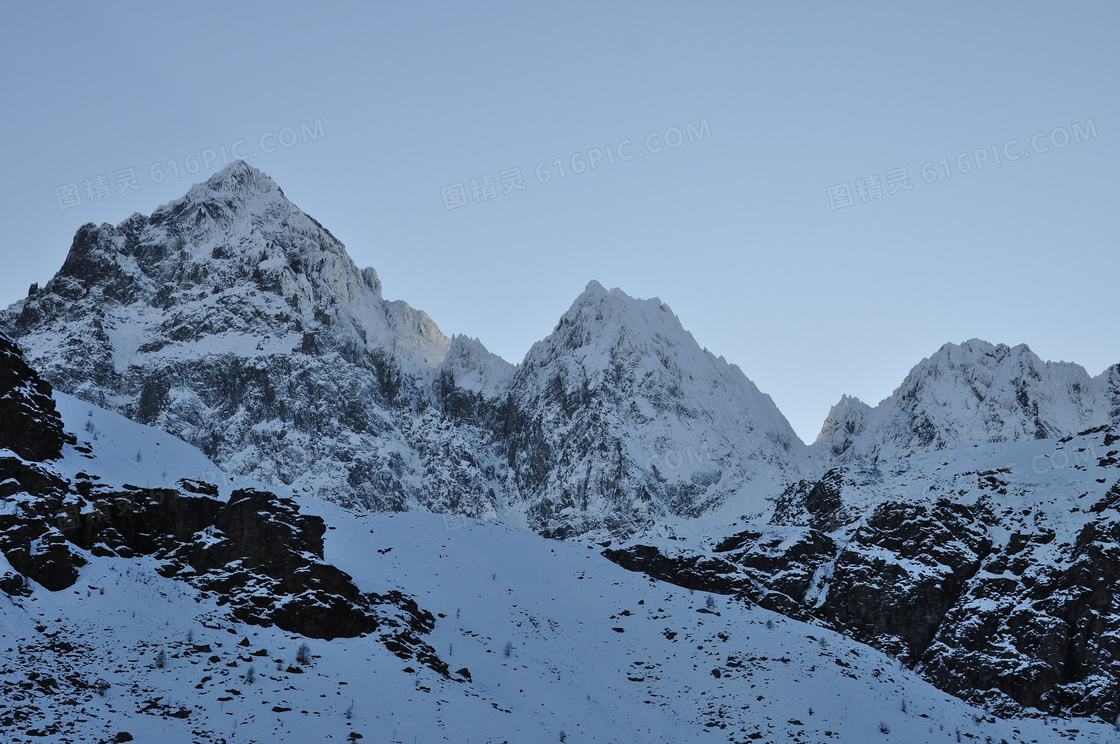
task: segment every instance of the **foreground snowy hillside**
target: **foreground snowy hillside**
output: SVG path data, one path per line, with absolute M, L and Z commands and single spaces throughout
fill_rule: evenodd
M 449 531 L 441 518 L 432 515 L 356 516 L 313 501 L 302 503 L 328 518 L 327 559 L 353 575 L 363 591 L 387 592 L 401 587 L 439 617 L 428 639 L 453 669 L 468 668 L 471 681 L 453 680 L 399 658 L 370 636 L 324 641 L 237 622 L 216 602 L 181 582 L 160 576 L 158 562 L 148 558 L 92 557 L 72 589 L 52 593 L 36 585 L 29 596 L 0 600 L 4 654 L 0 678 L 9 692 L 0 720 L 11 742 L 42 740 L 27 731 L 49 732 L 53 741 L 112 741 L 122 730 L 141 742 L 281 742 L 340 741 L 433 742 L 559 741 L 582 742 L 797 741 L 953 742 L 957 735 L 1015 742 L 1069 740 L 1110 741 L 1111 728 L 1085 721 L 997 720 L 930 687 L 895 661 L 834 633 L 719 597 L 694 593 L 623 570 L 583 546 L 551 541 L 506 527 L 471 522 Z M 126 472 L 132 447 L 164 447 L 94 411 L 106 455 Z M 98 464 L 68 453 L 63 470 Z M 310 664 L 295 660 L 303 642 L 311 648 Z M 184 447 L 173 452 L 205 464 Z
M 157 532 L 152 521 L 166 513 L 193 513 L 190 498 L 231 510 L 258 484 L 224 475 L 201 452 L 162 433 L 63 394 L 55 395 L 65 426 L 57 427 L 40 385 L 26 379 L 14 388 L 19 406 L 60 445 L 61 458 L 28 459 L 4 449 L 3 555 L 0 559 L 0 727 L 5 741 L 212 743 L 340 741 L 429 742 L 808 742 L 1113 741 L 1113 728 L 1090 720 L 999 719 L 938 691 L 892 659 L 827 629 L 792 620 L 745 602 L 650 580 L 607 561 L 596 546 L 549 540 L 511 527 L 421 514 L 359 515 L 316 499 L 258 491 L 257 512 L 198 532 Z M 270 565 L 243 525 L 298 539 L 317 523 L 325 519 L 324 550 L 272 556 L 303 564 L 304 593 L 285 598 L 268 588 Z M 353 580 L 353 605 L 367 607 L 374 622 L 369 632 L 317 638 L 290 628 L 318 629 L 336 613 L 321 579 L 334 575 L 334 590 Z M 209 569 L 199 559 L 220 546 L 248 552 L 226 566 Z M 48 583 L 73 566 L 72 581 L 52 591 L 15 568 L 14 561 Z M 284 610 L 312 596 L 324 613 L 293 617 Z M 82 504 L 75 518 L 67 508 L 40 516 L 59 492 L 70 494 L 61 503 Z M 21 548 L 21 534 L 46 527 L 40 538 Z M 137 527 L 128 516 L 138 509 L 149 521 Z M 97 541 L 81 547 L 91 529 Z M 62 429 L 80 435 L 70 444 Z

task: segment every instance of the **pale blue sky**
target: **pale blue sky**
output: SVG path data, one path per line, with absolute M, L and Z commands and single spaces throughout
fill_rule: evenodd
M 0 98 L 4 103 L 0 211 L 6 235 L 0 302 L 9 303 L 54 275 L 81 223 L 120 221 L 136 210 L 147 214 L 215 171 L 232 146 L 281 185 L 290 198 L 344 241 L 358 265 L 377 268 L 387 294 L 427 311 L 446 333 L 467 333 L 513 362 L 548 332 L 589 280 L 667 302 L 703 346 L 737 364 L 777 403 L 803 438 L 813 440 L 830 405 L 846 392 L 874 404 L 891 392 L 911 366 L 949 340 L 1027 343 L 1044 358 L 1080 362 L 1094 375 L 1120 359 L 1117 326 L 1120 44 L 1118 3 L 826 3 L 310 4 L 271 3 L 6 3 L 0 6 Z M 470 205 L 447 210 L 442 189 L 462 182 Z M 499 173 L 520 167 L 525 188 L 503 195 Z M 470 180 L 493 177 L 496 197 L 473 201 Z M 83 203 L 61 209 L 57 188 L 76 183 Z M 903 167 L 912 188 L 889 194 L 887 173 Z M 89 201 L 85 180 L 107 179 L 110 197 Z M 574 174 L 572 159 L 587 161 L 595 147 L 604 153 L 596 169 Z M 130 168 L 139 187 L 117 194 L 116 173 Z M 187 172 L 208 148 L 218 156 L 208 170 Z M 827 190 L 847 182 L 853 206 L 842 206 L 842 193 Z M 551 179 L 541 184 L 535 169 L 542 162 Z M 704 138 L 687 141 L 689 123 Z

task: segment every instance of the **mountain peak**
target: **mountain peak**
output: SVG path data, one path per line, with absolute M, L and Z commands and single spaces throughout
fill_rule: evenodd
M 596 280 L 590 280 L 584 290 L 572 304 L 572 310 L 589 305 L 598 305 L 608 301 L 619 306 L 627 306 L 635 308 L 645 307 L 656 310 L 669 311 L 668 306 L 655 296 L 647 299 L 634 298 L 618 287 L 608 289 L 602 284 Z
M 853 396 L 843 395 L 840 401 L 832 407 L 814 444 L 826 447 L 831 455 L 835 457 L 842 455 L 865 429 L 867 425 L 867 419 L 872 409 L 858 398 Z
M 270 176 L 239 159 L 234 161 L 203 183 L 194 187 L 202 186 L 207 190 L 218 193 L 241 192 L 249 192 L 268 193 L 276 191 L 283 197 L 283 192 Z
M 986 442 L 1026 440 L 1064 436 L 1110 420 L 1105 376 L 1093 380 L 1079 364 L 1043 361 L 1026 345 L 995 344 L 974 338 L 960 344 L 948 343 L 913 368 L 893 394 L 873 409 L 842 400 L 830 413 L 814 446 L 845 458 L 888 457 L 926 450 L 948 449 Z
M 552 536 L 595 533 L 630 534 L 649 528 L 657 519 L 689 519 L 728 508 L 728 514 L 763 513 L 773 506 L 763 498 L 790 477 L 802 477 L 815 469 L 804 446 L 774 404 L 738 368 L 702 349 L 675 314 L 659 299 L 637 299 L 593 281 L 560 320 L 552 334 L 533 345 L 516 374 L 508 408 L 514 417 L 511 463 L 516 470 L 521 495 L 544 505 L 528 514 L 529 527 Z
M 1002 343 L 994 344 L 978 338 L 973 338 L 959 344 L 951 343 L 944 344 L 927 360 L 933 363 L 947 363 L 952 366 L 969 363 L 978 363 L 986 367 L 997 365 L 1010 358 L 1041 363 L 1041 361 L 1026 344 L 1019 344 L 1013 347 Z
M 436 374 L 450 374 L 450 380 L 457 388 L 477 393 L 488 399 L 496 399 L 507 393 L 517 367 L 489 351 L 477 338 L 461 335 L 453 335 L 447 353 Z

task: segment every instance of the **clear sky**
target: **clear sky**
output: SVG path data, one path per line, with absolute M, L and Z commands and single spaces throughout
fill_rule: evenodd
M 551 328 L 590 279 L 669 304 L 702 346 L 738 365 L 783 411 L 804 440 L 814 439 L 830 406 L 846 392 L 873 404 L 890 394 L 913 365 L 946 342 L 973 338 L 1030 346 L 1045 359 L 1079 362 L 1095 375 L 1120 359 L 1117 282 L 1120 275 L 1120 2 L 1066 3 L 408 3 L 0 3 L 0 99 L 3 103 L 0 200 L 4 237 L 0 303 L 12 302 L 59 269 L 78 226 L 152 211 L 220 168 L 235 152 L 274 178 L 294 202 L 343 240 L 357 264 L 377 268 L 388 296 L 427 311 L 446 333 L 466 333 L 514 363 Z

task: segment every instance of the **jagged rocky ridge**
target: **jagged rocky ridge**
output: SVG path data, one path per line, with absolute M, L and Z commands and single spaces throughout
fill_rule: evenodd
M 0 314 L 0 325 L 20 341 L 33 364 L 57 388 L 166 431 L 200 448 L 225 469 L 342 503 L 377 510 L 425 510 L 509 521 L 546 535 L 585 538 L 624 537 L 700 517 L 770 519 L 770 495 L 803 480 L 814 481 L 832 466 L 993 441 L 1015 441 L 1060 436 L 1120 420 L 1120 364 L 1093 378 L 1074 364 L 1043 362 L 1025 346 L 1011 348 L 975 340 L 946 346 L 914 368 L 894 394 L 874 408 L 847 396 L 833 408 L 812 448 L 803 446 L 775 405 L 735 367 L 701 349 L 659 300 L 636 300 L 592 282 L 550 333 L 516 367 L 488 352 L 477 339 L 445 337 L 426 314 L 385 298 L 375 270 L 357 268 L 334 236 L 292 204 L 269 177 L 239 161 L 148 216 L 136 214 L 118 225 L 82 226 L 58 275 Z
M 401 302 L 385 301 L 374 269 L 358 270 L 335 237 L 290 203 L 267 176 L 239 161 L 148 217 L 137 214 L 120 224 L 81 227 L 62 268 L 52 280 L 0 314 L 0 324 L 17 337 L 38 369 L 56 388 L 167 431 L 200 448 L 224 469 L 350 505 L 379 510 L 427 510 L 509 521 L 555 537 L 631 534 L 726 507 L 734 513 L 761 513 L 769 490 L 820 471 L 779 411 L 738 369 L 702 350 L 660 300 L 640 301 L 592 282 L 550 334 L 516 367 L 493 355 L 474 339 L 444 337 L 429 317 Z
M 838 463 L 860 460 L 890 459 L 921 451 L 950 449 L 981 442 L 1008 442 L 1061 437 L 1107 423 L 1120 422 L 1120 363 L 1093 377 L 1077 364 L 1043 361 L 1025 345 L 1010 347 L 974 339 L 960 345 L 949 343 L 915 366 L 891 396 L 873 408 L 855 398 L 845 396 L 831 410 L 813 447 L 827 460 Z
M 0 498 L 0 550 L 14 570 L 0 577 L 0 589 L 11 596 L 28 595 L 30 580 L 53 592 L 73 587 L 82 568 L 94 559 L 152 556 L 160 561 L 160 574 L 179 579 L 215 596 L 238 621 L 259 625 L 273 625 L 309 637 L 329 639 L 375 633 L 401 658 L 414 659 L 450 678 L 448 667 L 422 639 L 434 627 L 435 617 L 398 591 L 382 594 L 360 592 L 348 575 L 323 559 L 323 519 L 300 514 L 295 502 L 265 491 L 242 488 L 221 499 L 217 485 L 183 478 L 173 487 L 143 488 L 125 483 L 106 483 L 98 473 L 97 445 L 77 444 L 76 436 L 65 432 L 51 396 L 51 388 L 25 362 L 13 342 L 0 333 L 0 448 Z M 53 465 L 67 447 L 89 460 L 88 468 L 70 479 Z M 4 416 L 14 399 L 19 401 L 19 417 Z

